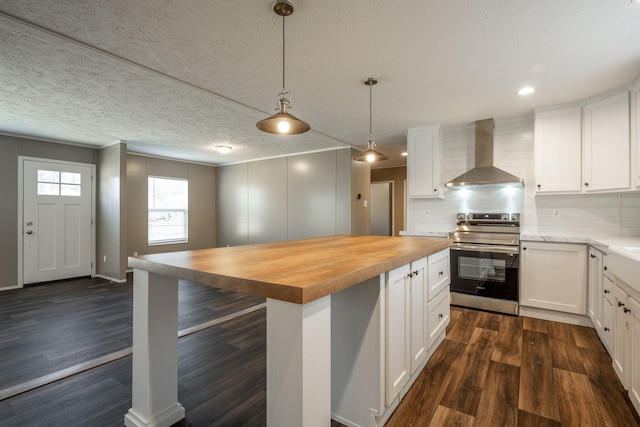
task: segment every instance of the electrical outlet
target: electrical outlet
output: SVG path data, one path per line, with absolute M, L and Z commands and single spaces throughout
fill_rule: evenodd
M 138 252 L 136 251 L 134 251 L 133 254 L 133 256 L 138 256 Z
M 555 217 L 559 217 L 560 215 L 560 211 L 559 209 L 555 209 L 553 210 L 553 214 Z
M 367 208 L 368 207 L 368 203 L 367 200 L 364 200 L 364 208 Z
M 103 262 L 106 263 L 107 261 L 107 257 L 105 254 L 103 257 Z

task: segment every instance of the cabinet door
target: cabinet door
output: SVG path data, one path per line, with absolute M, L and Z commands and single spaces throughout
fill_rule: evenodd
M 411 308 L 410 312 L 411 356 L 411 375 L 415 372 L 425 358 L 427 353 L 426 343 L 425 336 L 426 338 L 427 310 L 426 286 L 427 284 L 427 258 L 423 258 L 419 260 L 411 263 L 410 282 L 411 295 L 410 296 L 410 304 Z
M 410 306 L 410 294 L 409 279 L 410 265 L 405 265 L 389 272 L 387 277 L 386 290 L 386 404 L 390 405 L 397 396 L 404 385 L 408 382 L 410 374 L 410 355 L 409 351 L 410 333 L 410 320 L 409 316 Z
M 613 367 L 625 389 L 628 389 L 629 380 L 628 375 L 628 367 L 630 347 L 630 318 L 624 310 L 626 307 L 627 294 L 621 289 L 614 284 L 613 300 L 614 316 L 613 325 L 614 323 L 613 361 Z
M 602 253 L 594 248 L 589 248 L 588 271 L 588 314 L 596 328 L 601 328 L 602 319 L 598 309 L 601 304 L 600 300 L 603 298 L 602 291 L 602 282 L 603 278 L 602 265 Z
M 521 282 L 520 305 L 585 315 L 587 314 L 587 270 L 586 266 L 587 250 L 584 245 L 556 243 L 523 242 L 521 256 Z
M 632 136 L 632 147 L 635 147 L 636 159 L 634 178 L 634 184 L 636 187 L 640 187 L 640 86 L 640 79 L 637 79 L 636 88 L 633 93 L 633 99 L 632 99 L 634 115 L 632 118 L 633 123 L 631 127 L 634 132 Z
M 637 411 L 640 413 L 640 304 L 632 298 L 629 298 L 627 305 L 629 311 L 631 326 L 631 335 L 630 340 L 631 344 L 630 365 L 630 373 L 629 396 Z
M 613 354 L 612 348 L 613 340 L 613 319 L 614 309 L 612 304 L 608 299 L 603 299 L 602 312 L 602 327 L 600 335 L 610 356 Z
M 581 107 L 577 106 L 552 111 L 536 112 L 535 118 L 534 137 L 535 170 L 536 176 L 536 193 L 581 192 L 582 187 L 581 162 L 582 139 L 581 124 Z
M 584 190 L 588 192 L 608 190 L 620 190 L 630 188 L 630 134 L 629 111 L 629 92 L 624 92 L 585 106 L 583 153 Z
M 440 184 L 440 173 L 439 169 L 440 157 L 440 130 L 439 125 L 425 128 L 410 129 L 407 138 L 407 149 L 408 153 L 407 162 L 407 173 L 408 197 L 441 197 Z

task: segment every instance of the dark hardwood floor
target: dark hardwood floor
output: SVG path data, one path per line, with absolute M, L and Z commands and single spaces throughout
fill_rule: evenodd
M 132 345 L 132 274 L 128 274 L 128 282 L 120 284 L 97 278 L 84 278 L 46 283 L 0 293 L 0 390 L 59 371 L 63 369 L 125 349 Z M 179 281 L 179 330 L 186 329 L 264 302 L 263 298 L 252 297 L 187 282 Z
M 540 426 L 640 426 L 640 419 L 633 408 L 613 370 L 610 358 L 593 329 L 523 317 L 515 317 L 467 309 L 452 307 L 451 321 L 446 338 L 388 422 L 386 426 L 515 426 L 519 427 Z
M 388 422 L 387 426 L 587 426 L 640 426 L 640 422 L 611 366 L 611 361 L 593 329 L 452 307 L 452 319 L 446 338 Z M 12 377 L 16 383 L 45 370 L 39 365 L 64 366 L 63 360 L 79 361 L 81 354 L 94 356 L 131 345 L 131 312 L 130 285 L 109 284 L 97 279 L 80 279 L 0 294 L 0 359 L 3 363 L 0 382 Z M 264 308 L 179 339 L 179 401 L 186 408 L 187 418 L 176 426 L 264 426 L 266 422 L 266 318 Z M 0 401 L 0 426 L 122 426 L 124 415 L 131 404 L 131 357 L 124 357 L 107 364 Z M 257 299 L 186 283 L 180 285 L 180 330 L 262 302 Z

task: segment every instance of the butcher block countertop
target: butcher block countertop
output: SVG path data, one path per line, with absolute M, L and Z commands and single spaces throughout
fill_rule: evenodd
M 398 267 L 449 247 L 449 239 L 439 238 L 430 239 L 403 237 L 362 236 L 338 235 L 325 237 L 272 243 L 145 255 L 129 258 L 129 266 L 134 268 L 237 292 L 301 304 L 307 303 L 344 289 Z

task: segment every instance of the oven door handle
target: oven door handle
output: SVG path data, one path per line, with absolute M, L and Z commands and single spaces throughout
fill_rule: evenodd
M 471 244 L 455 244 L 450 247 L 453 250 L 461 250 L 477 252 L 491 252 L 496 253 L 515 254 L 519 254 L 519 247 L 517 246 L 488 245 Z

